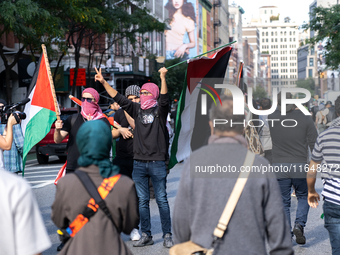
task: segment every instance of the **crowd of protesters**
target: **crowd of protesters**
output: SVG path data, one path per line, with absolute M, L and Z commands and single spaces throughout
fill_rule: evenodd
M 302 245 L 307 242 L 304 231 L 307 224 L 309 208 L 317 207 L 320 196 L 315 190 L 316 175 L 320 166 L 325 166 L 322 172 L 325 226 L 328 231 L 333 254 L 340 254 L 340 176 L 334 166 L 340 164 L 340 95 L 334 104 L 329 101 L 324 105 L 314 103 L 310 110 L 311 116 L 305 115 L 296 105 L 286 105 L 286 116 L 281 113 L 281 96 L 279 92 L 277 109 L 270 115 L 261 115 L 256 118 L 264 124 L 256 129 L 263 148 L 262 156 L 251 153 L 241 125 L 227 126 L 215 126 L 212 121 L 219 116 L 241 123 L 246 115 L 233 115 L 233 98 L 229 96 L 221 97 L 222 104 L 213 105 L 209 113 L 211 134 L 207 145 L 193 152 L 183 165 L 172 221 L 166 190 L 171 130 L 168 122 L 170 103 L 166 81 L 167 68 L 161 68 L 159 72 L 161 81 L 160 88 L 154 83 L 146 83 L 141 87 L 134 85 L 127 87 L 123 96 L 105 81 L 100 70 L 96 70 L 95 80 L 101 83 L 111 99 L 107 111 L 103 112 L 99 106 L 99 94 L 94 88 L 86 88 L 82 93 L 80 113 L 69 116 L 66 121 L 57 120 L 55 124 L 54 142 L 59 143 L 68 135 L 66 176 L 59 180 L 51 217 L 57 227 L 61 242 L 57 249 L 62 254 L 132 254 L 121 237 L 121 233 L 129 234 L 135 248 L 154 244 L 151 228 L 150 205 L 150 182 L 158 207 L 162 230 L 163 246 L 175 252 L 182 251 L 188 247 L 214 249 L 214 254 L 250 254 L 264 254 L 269 248 L 270 254 L 294 254 L 292 242 Z M 3 170 L 16 173 L 21 171 L 20 166 L 5 163 L 3 149 L 22 154 L 22 137 L 16 138 L 17 120 L 11 115 L 0 137 L 0 200 L 4 209 L 0 211 L 0 230 L 9 230 L 11 234 L 0 240 L 0 254 L 38 254 L 51 246 L 34 195 L 26 182 Z M 309 164 L 308 171 L 293 171 L 261 174 L 253 172 L 243 176 L 228 175 L 223 178 L 193 178 L 191 168 L 195 165 L 229 164 L 240 168 L 244 166 L 287 166 L 291 169 L 303 169 Z M 290 209 L 292 188 L 295 192 L 298 202 L 294 224 L 291 223 Z M 272 107 L 270 98 L 263 98 L 253 104 L 256 109 L 267 110 Z M 297 125 L 287 128 L 282 125 L 270 125 L 268 119 L 296 121 Z M 110 152 L 115 142 L 114 157 L 111 161 Z M 113 125 L 107 118 L 114 117 Z M 292 98 L 292 94 L 287 93 L 286 98 Z M 0 102 L 0 107 L 6 102 Z

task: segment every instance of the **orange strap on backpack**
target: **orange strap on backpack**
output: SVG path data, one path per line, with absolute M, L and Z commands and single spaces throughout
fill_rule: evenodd
M 69 226 L 70 227 L 66 228 L 66 232 L 71 236 L 69 237 L 74 237 L 83 227 L 89 220 L 98 210 L 99 207 L 103 208 L 102 207 L 96 203 L 94 198 L 91 198 L 88 203 L 82 214 L 77 215 L 77 216 Z M 101 184 L 97 189 L 98 192 L 103 201 L 100 202 L 104 202 L 104 200 L 113 188 L 114 186 L 120 178 L 122 174 L 119 174 L 109 178 L 105 178 Z M 106 213 L 108 212 L 103 211 Z

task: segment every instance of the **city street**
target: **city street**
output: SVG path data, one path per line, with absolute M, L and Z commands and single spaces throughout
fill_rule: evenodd
M 55 186 L 53 183 L 56 175 L 62 164 L 57 157 L 51 157 L 48 165 L 40 165 L 34 160 L 27 161 L 25 172 L 25 178 L 31 183 L 38 201 L 39 205 L 48 233 L 53 244 L 51 248 L 43 253 L 45 255 L 54 255 L 58 253 L 56 249 L 59 244 L 59 240 L 56 233 L 57 229 L 50 219 L 51 209 L 55 194 Z M 296 254 L 306 255 L 331 254 L 331 250 L 328 237 L 328 233 L 323 226 L 323 221 L 320 217 L 322 213 L 322 201 L 317 209 L 310 209 L 307 225 L 305 229 L 305 233 L 307 240 L 306 245 L 299 246 L 293 241 L 293 246 Z M 150 201 L 151 210 L 152 232 L 155 243 L 154 245 L 141 248 L 135 248 L 132 246 L 133 242 L 129 240 L 129 236 L 122 234 L 123 239 L 134 254 L 147 255 L 162 255 L 168 254 L 168 250 L 163 247 L 163 243 L 160 220 L 157 205 L 154 199 Z M 172 211 L 176 194 L 180 178 L 181 170 L 184 164 L 179 164 L 169 172 L 167 189 L 169 202 Z M 295 216 L 295 212 L 297 205 L 297 199 L 292 196 L 292 222 Z M 319 194 L 322 187 L 321 179 L 318 179 L 316 187 Z

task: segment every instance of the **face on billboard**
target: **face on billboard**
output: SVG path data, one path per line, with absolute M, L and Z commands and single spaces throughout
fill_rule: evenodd
M 183 4 L 183 0 L 172 0 L 173 5 L 175 9 L 179 9 L 182 8 Z
M 196 44 L 197 37 L 196 32 L 196 0 L 164 0 L 165 8 L 168 12 L 169 19 L 169 23 L 168 30 L 165 31 L 166 43 L 166 59 L 172 59 L 176 58 L 187 59 L 191 58 L 197 55 Z

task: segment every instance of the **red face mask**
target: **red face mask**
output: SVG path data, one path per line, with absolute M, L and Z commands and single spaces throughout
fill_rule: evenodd
M 89 102 L 85 100 L 86 101 L 82 102 L 81 109 L 81 115 L 88 120 L 93 120 L 101 118 L 103 115 L 102 111 L 99 106 L 96 102 Z
M 140 95 L 140 99 L 141 109 L 143 109 L 143 110 L 151 108 L 157 105 L 157 101 L 154 97 L 153 95 Z

